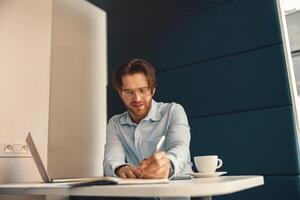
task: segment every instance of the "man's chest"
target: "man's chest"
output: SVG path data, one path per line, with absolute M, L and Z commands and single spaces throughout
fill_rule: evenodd
M 162 123 L 162 121 L 144 121 L 136 125 L 128 125 L 125 127 L 121 127 L 121 129 L 119 133 L 121 133 L 120 138 L 121 141 L 126 150 L 128 150 L 135 151 L 139 156 L 140 157 L 144 158 L 150 156 L 155 150 L 155 148 L 157 144 L 162 136 L 167 134 L 168 129 L 169 125 L 167 122 Z M 163 145 L 162 150 L 164 149 L 165 145 Z

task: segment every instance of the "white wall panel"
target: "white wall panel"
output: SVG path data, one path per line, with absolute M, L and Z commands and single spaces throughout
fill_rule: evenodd
M 30 131 L 32 134 L 42 158 L 53 177 L 89 176 L 102 175 L 102 164 L 105 139 L 106 115 L 106 28 L 106 13 L 84 0 L 0 0 L 0 7 L 0 143 L 25 143 L 26 134 Z M 42 181 L 32 158 L 0 158 L 0 182 L 9 182 Z
M 50 174 L 55 177 L 69 177 L 98 176 L 102 176 L 102 162 L 104 150 L 106 119 L 106 14 L 102 11 L 88 2 L 80 0 L 53 0 L 53 13 L 51 75 L 50 98 L 49 133 L 49 148 L 48 166 Z
M 30 131 L 36 141 L 43 160 L 46 162 L 47 152 L 48 116 L 49 92 L 50 59 L 51 45 L 52 0 L 28 0 L 24 1 L 10 0 L 1 0 L 0 3 L 0 101 L 0 139 L 1 143 L 25 143 L 25 135 Z M 33 181 L 39 181 L 40 177 L 31 158 L 0 158 L 0 182 Z

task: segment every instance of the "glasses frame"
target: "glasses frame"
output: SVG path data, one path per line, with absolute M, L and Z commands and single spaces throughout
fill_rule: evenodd
M 131 89 L 127 89 L 121 90 L 121 94 L 124 98 L 131 99 L 135 96 L 136 92 L 140 97 L 146 97 L 151 96 L 151 89 L 148 87 L 139 87 L 141 88 Z M 147 89 L 147 91 L 144 91 L 147 93 L 143 93 L 142 91 L 143 89 Z

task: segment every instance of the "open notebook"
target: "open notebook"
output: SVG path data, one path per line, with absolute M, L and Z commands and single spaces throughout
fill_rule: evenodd
M 101 177 L 79 178 L 54 179 L 51 178 L 46 169 L 44 165 L 36 147 L 30 133 L 29 132 L 26 138 L 26 141 L 35 163 L 41 176 L 41 177 L 45 183 L 59 183 L 70 182 L 70 185 L 95 185 L 116 184 L 144 184 L 163 183 L 167 183 L 170 181 L 167 179 L 125 179 L 105 176 Z

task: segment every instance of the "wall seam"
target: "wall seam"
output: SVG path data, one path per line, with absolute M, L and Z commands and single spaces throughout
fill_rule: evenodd
M 250 112 L 262 111 L 274 109 L 287 107 L 291 107 L 293 105 L 291 104 L 282 104 L 284 105 L 272 106 L 268 107 L 264 107 L 249 109 L 240 110 L 229 112 L 217 113 L 205 115 L 201 115 L 193 116 L 188 117 L 189 120 L 201 119 L 205 118 L 216 117 L 230 115 L 234 115 L 234 114 Z

